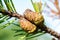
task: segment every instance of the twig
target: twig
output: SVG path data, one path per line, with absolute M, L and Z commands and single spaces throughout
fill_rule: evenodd
M 41 24 L 40 27 L 42 30 L 42 31 L 46 31 L 45 32 L 50 34 L 56 37 L 56 38 L 60 39 L 60 33 L 58 33 L 52 29 L 43 24 Z M 42 27 L 41 28 L 41 26 L 42 26 Z
M 21 17 L 24 18 L 23 16 L 17 13 L 12 12 L 5 10 L 0 10 L 0 14 L 1 13 L 4 15 L 9 15 L 11 17 L 15 17 L 20 19 Z

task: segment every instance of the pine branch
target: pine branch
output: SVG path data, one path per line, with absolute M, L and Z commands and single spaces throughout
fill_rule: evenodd
M 8 15 L 12 17 L 16 17 L 20 19 L 25 17 L 23 17 L 23 16 L 17 13 L 15 13 L 8 11 L 4 10 L 0 10 L 0 14 L 1 13 L 5 15 Z M 60 38 L 60 34 L 56 32 L 50 28 L 46 27 L 44 24 L 44 27 L 42 23 L 41 27 L 42 25 L 43 27 L 41 29 L 47 32 L 48 33 L 49 33 L 54 36 L 58 38 Z
M 0 12 L 0 17 L 1 15 L 0 20 L 1 18 L 0 23 L 1 23 L 9 19 L 9 16 L 5 15 L 2 15 Z M 2 0 L 0 0 L 0 10 L 5 8 L 4 7 Z

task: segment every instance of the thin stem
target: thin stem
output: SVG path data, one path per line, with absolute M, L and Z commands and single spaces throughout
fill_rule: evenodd
M 58 33 L 52 29 L 43 24 L 42 23 L 42 27 L 40 27 L 41 29 L 47 33 L 51 34 L 52 35 L 59 39 L 60 39 L 60 33 Z

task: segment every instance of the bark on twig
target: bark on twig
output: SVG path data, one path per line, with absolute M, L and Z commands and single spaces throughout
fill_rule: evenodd
M 40 27 L 41 29 L 45 31 L 45 32 L 50 34 L 54 36 L 60 40 L 60 33 L 58 33 L 52 29 L 43 24 L 41 26 L 43 27 Z
M 9 15 L 11 17 L 15 17 L 20 19 L 21 17 L 24 18 L 23 16 L 17 13 L 12 12 L 5 10 L 0 10 L 0 14 L 1 13 L 4 15 Z

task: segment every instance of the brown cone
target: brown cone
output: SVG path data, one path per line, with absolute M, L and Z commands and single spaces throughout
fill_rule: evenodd
M 26 9 L 24 13 L 24 17 L 28 20 L 36 24 L 38 24 L 44 20 L 43 16 L 41 15 L 43 14 L 39 14 L 30 10 L 31 9 Z
M 27 20 L 23 18 L 21 18 L 19 22 L 20 22 L 20 25 L 22 28 L 23 29 L 29 33 L 31 33 L 35 31 L 36 30 L 36 26 L 35 25 L 31 23 Z

